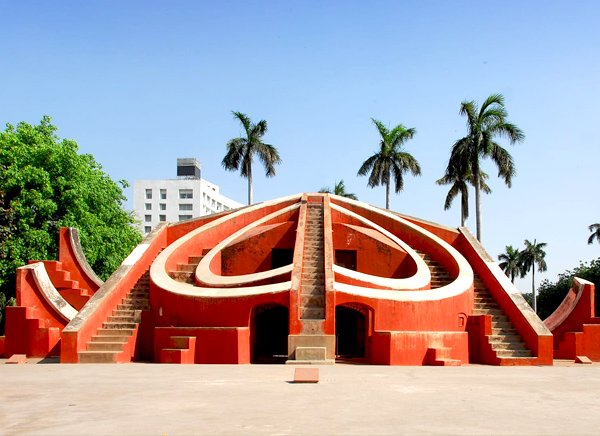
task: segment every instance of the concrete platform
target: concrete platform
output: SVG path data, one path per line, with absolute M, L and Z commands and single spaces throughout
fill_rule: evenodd
M 496 367 L 473 365 L 457 367 L 398 367 L 347 365 L 319 366 L 320 378 L 317 384 L 292 384 L 295 367 L 284 365 L 164 365 L 156 364 L 74 365 L 38 364 L 7 365 L 0 359 L 2 386 L 0 393 L 0 434 L 56 434 L 67 435 L 144 434 L 152 435 L 203 434 L 280 434 L 567 434 L 572 435 L 597 434 L 600 424 L 600 364 L 578 365 L 562 362 L 553 367 Z

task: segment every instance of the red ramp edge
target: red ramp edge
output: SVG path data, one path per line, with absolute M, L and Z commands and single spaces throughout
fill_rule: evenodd
M 461 246 L 460 252 L 466 257 L 475 272 L 483 281 L 497 303 L 514 326 L 525 342 L 528 348 L 532 351 L 534 358 L 515 358 L 505 359 L 492 357 L 490 362 L 485 356 L 477 356 L 484 359 L 481 363 L 487 363 L 505 365 L 553 365 L 553 339 L 551 332 L 532 309 L 521 294 L 482 246 L 466 227 L 460 227 L 459 230 L 463 236 L 458 242 Z M 484 335 L 491 331 L 490 319 L 484 319 L 480 331 Z M 486 316 L 480 316 L 476 318 L 489 318 Z
M 159 226 L 146 237 L 132 252 L 86 304 L 82 309 L 64 329 L 61 336 L 62 344 L 60 358 L 62 363 L 79 363 L 79 352 L 86 351 L 87 343 L 108 317 L 133 288 L 140 277 L 149 269 L 152 262 L 159 252 L 167 246 L 167 226 L 163 224 Z
M 559 306 L 549 317 L 544 320 L 544 324 L 552 331 L 554 342 L 554 354 L 555 358 L 576 360 L 580 356 L 584 356 L 593 361 L 600 362 L 600 317 L 595 317 L 595 285 L 589 281 L 575 277 L 571 288 Z

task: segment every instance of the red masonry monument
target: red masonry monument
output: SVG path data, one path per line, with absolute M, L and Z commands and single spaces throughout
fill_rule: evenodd
M 17 306 L 7 308 L 6 337 L 0 339 L 0 355 L 59 356 L 62 363 L 151 361 L 165 363 L 332 363 L 336 360 L 388 365 L 458 365 L 472 362 L 496 365 L 551 365 L 555 346 L 552 333 L 535 314 L 502 271 L 466 228 L 450 228 L 334 195 L 304 193 L 157 228 L 127 258 L 104 284 L 89 269 L 74 229 L 61 229 L 59 261 L 34 263 L 18 269 Z

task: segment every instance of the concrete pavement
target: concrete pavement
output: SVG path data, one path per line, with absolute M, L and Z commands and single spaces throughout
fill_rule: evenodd
M 176 435 L 181 434 L 241 434 L 245 435 L 336 434 L 598 434 L 600 430 L 600 365 L 557 365 L 553 367 L 496 367 L 473 365 L 458 367 L 396 367 L 343 365 L 320 366 L 320 382 L 316 384 L 292 384 L 294 365 L 161 365 L 155 364 L 85 365 L 34 364 L 4 365 L 0 359 L 0 434 L 51 434 L 74 435 L 124 434 Z

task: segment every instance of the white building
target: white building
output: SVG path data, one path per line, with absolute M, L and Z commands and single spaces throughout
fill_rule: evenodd
M 200 163 L 195 159 L 177 159 L 177 179 L 155 180 L 138 180 L 134 182 L 133 191 L 133 203 L 134 211 L 144 233 L 149 233 L 161 222 L 173 222 L 182 221 L 243 206 L 242 204 L 220 194 L 218 186 L 201 178 L 201 170 Z

